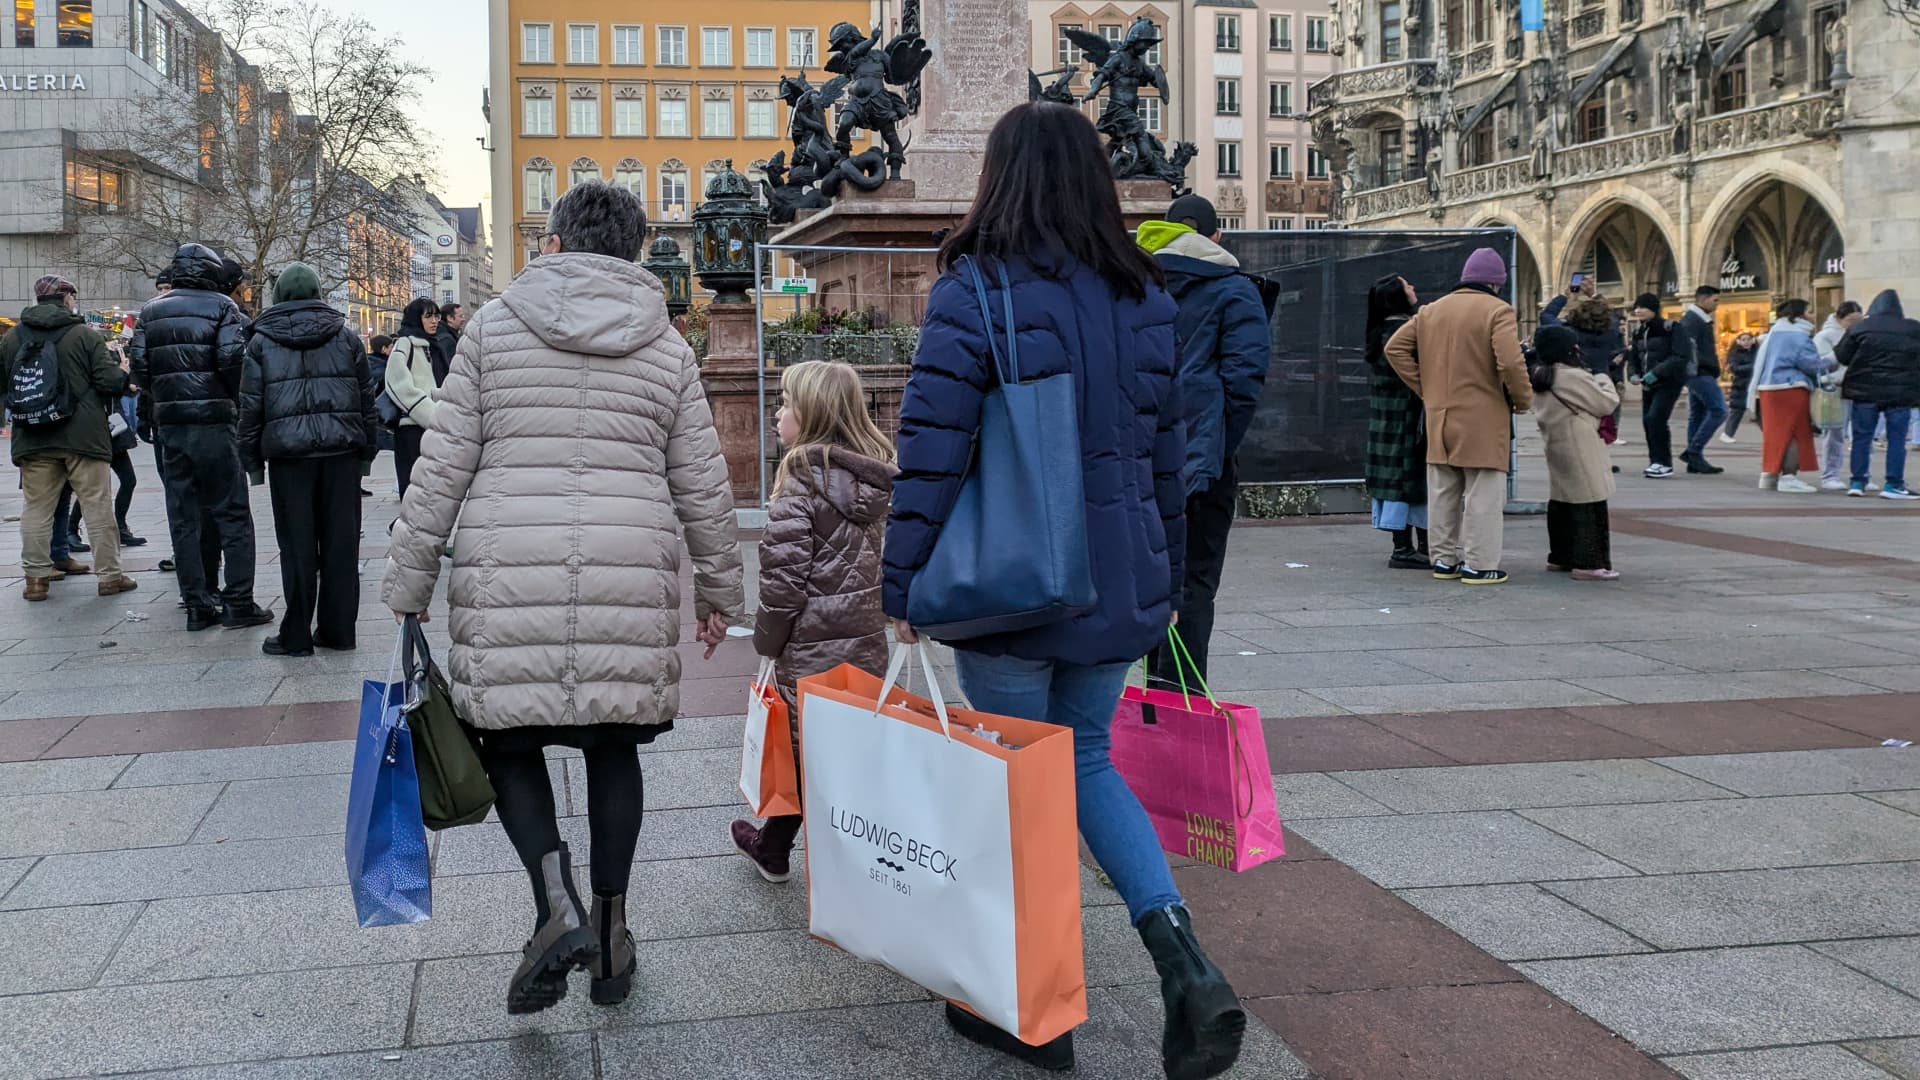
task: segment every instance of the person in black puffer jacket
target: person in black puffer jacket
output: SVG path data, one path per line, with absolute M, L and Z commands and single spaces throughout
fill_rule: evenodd
M 244 344 L 245 317 L 226 291 L 227 272 L 219 255 L 201 244 L 185 244 L 177 251 L 169 270 L 173 288 L 142 308 L 143 339 L 133 358 L 133 381 L 151 398 L 180 592 L 188 613 L 188 629 L 195 632 L 222 623 L 229 627 L 266 625 L 273 616 L 254 603 L 255 537 L 244 476 L 233 436 Z M 203 513 L 210 516 L 225 562 L 226 585 L 219 591 L 203 560 L 181 554 L 202 551 Z
M 1875 429 L 1883 416 L 1886 423 L 1886 468 L 1881 498 L 1904 500 L 1916 498 L 1903 482 L 1908 432 L 1915 406 L 1920 406 L 1920 323 L 1905 317 L 1897 292 L 1889 288 L 1879 293 L 1868 307 L 1866 317 L 1851 328 L 1836 347 L 1835 358 L 1846 369 L 1841 392 L 1850 405 L 1853 440 L 1850 494 L 1863 494 L 1869 478 Z
M 353 649 L 359 597 L 358 548 L 362 516 L 358 480 L 377 452 L 376 388 L 363 346 L 340 313 L 321 300 L 320 280 L 312 267 L 296 262 L 283 269 L 277 280 L 273 305 L 254 322 L 246 348 L 237 439 L 241 457 L 257 484 L 262 470 L 267 470 L 286 604 L 279 635 L 262 644 L 266 655 L 310 656 L 316 644 L 329 649 Z

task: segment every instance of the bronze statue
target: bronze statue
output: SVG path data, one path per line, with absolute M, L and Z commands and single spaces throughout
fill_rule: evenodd
M 897 122 L 910 114 L 907 101 L 888 86 L 909 86 L 932 57 L 923 38 L 900 33 L 881 48 L 882 32 L 878 27 L 864 37 L 852 23 L 840 22 L 829 33 L 827 70 L 839 76 L 821 89 L 821 99 L 829 105 L 839 98 L 843 87 L 848 99 L 839 109 L 835 144 L 842 156 L 853 157 L 852 137 L 855 130 L 878 132 L 886 146 L 885 160 L 889 179 L 900 179 L 906 151 L 897 131 Z
M 1080 70 L 1077 64 L 1041 73 L 1029 69 L 1029 101 L 1044 101 L 1071 106 L 1079 104 L 1070 85 Z M 1046 76 L 1059 76 L 1053 83 L 1043 87 L 1040 80 Z
M 1065 27 L 1062 32 L 1089 57 L 1097 69 L 1088 86 L 1087 98 L 1093 99 L 1105 88 L 1109 97 L 1097 127 L 1107 138 L 1115 179 L 1158 179 L 1169 183 L 1176 196 L 1186 192 L 1185 165 L 1197 151 L 1191 144 L 1179 143 L 1170 155 L 1139 117 L 1140 89 L 1150 85 L 1157 89 L 1164 108 L 1171 107 L 1170 85 L 1163 67 L 1146 63 L 1145 55 L 1161 42 L 1158 29 L 1151 20 L 1143 15 L 1134 22 L 1118 47 L 1099 34 Z
M 820 88 L 813 88 L 803 74 L 781 78 L 780 97 L 790 106 L 792 153 L 781 151 L 765 165 L 764 191 L 772 224 L 791 223 L 800 211 L 827 207 L 847 183 L 861 190 L 873 190 L 885 181 L 886 158 L 881 150 L 872 147 L 856 155 L 845 154 L 835 142 L 826 120 L 827 110 L 835 104 L 850 82 L 839 77 Z

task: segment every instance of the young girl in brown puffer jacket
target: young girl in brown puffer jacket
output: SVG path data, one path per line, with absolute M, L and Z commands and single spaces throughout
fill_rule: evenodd
M 760 548 L 760 592 L 754 642 L 759 655 L 776 660 L 775 677 L 793 723 L 796 759 L 799 745 L 795 680 L 850 663 L 879 675 L 885 668 L 889 650 L 881 602 L 882 542 L 895 470 L 893 448 L 867 413 L 865 392 L 856 370 L 843 363 L 804 362 L 782 373 L 778 431 L 782 445 L 789 448 L 774 479 L 774 498 Z M 734 843 L 768 881 L 783 882 L 790 878 L 790 855 L 803 820 L 799 814 L 770 817 L 762 827 L 743 819 L 730 826 Z

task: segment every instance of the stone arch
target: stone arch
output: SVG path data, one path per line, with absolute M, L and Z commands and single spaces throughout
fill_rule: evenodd
M 1540 252 L 1543 250 L 1532 230 L 1514 220 L 1502 217 L 1497 211 L 1483 210 L 1471 219 L 1468 228 L 1512 228 L 1516 235 L 1516 266 L 1509 268 L 1513 278 L 1517 312 L 1523 327 L 1530 327 L 1547 298 L 1544 280 L 1541 275 Z
M 1568 278 L 1581 264 L 1595 237 L 1611 217 L 1622 209 L 1638 211 L 1648 219 L 1665 242 L 1669 251 L 1677 254 L 1679 246 L 1673 241 L 1679 230 L 1665 207 L 1655 198 L 1635 186 L 1604 187 L 1588 198 L 1575 213 L 1565 234 L 1569 239 L 1558 252 L 1553 274 L 1555 279 Z
M 1844 228 L 1843 202 L 1830 184 L 1813 170 L 1790 160 L 1776 159 L 1751 163 L 1719 187 L 1719 191 L 1700 218 L 1705 225 L 1693 264 L 1697 269 L 1715 266 L 1736 228 L 1765 191 L 1770 181 L 1796 188 L 1824 213 L 1836 228 Z

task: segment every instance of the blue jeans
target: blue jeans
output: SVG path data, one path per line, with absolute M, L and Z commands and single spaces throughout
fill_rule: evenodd
M 71 559 L 70 539 L 72 535 L 72 527 L 73 493 L 70 486 L 63 486 L 56 502 L 50 547 L 50 560 L 57 565 Z
M 977 710 L 1068 727 L 1073 731 L 1078 826 L 1082 837 L 1124 901 L 1135 924 L 1151 911 L 1183 903 L 1149 817 L 1110 761 L 1110 727 L 1131 666 L 1124 663 L 1089 667 L 984 655 L 955 649 L 959 685 Z
M 1696 375 L 1687 381 L 1689 396 L 1687 458 L 1700 456 L 1708 441 L 1727 419 L 1726 401 L 1716 378 L 1710 375 Z
M 1863 402 L 1851 402 L 1850 406 L 1853 438 L 1851 452 L 1851 484 L 1863 486 L 1869 481 L 1875 430 L 1883 419 L 1887 434 L 1885 488 L 1904 488 L 1904 468 L 1907 451 L 1907 436 L 1913 410 L 1907 407 L 1889 408 Z

